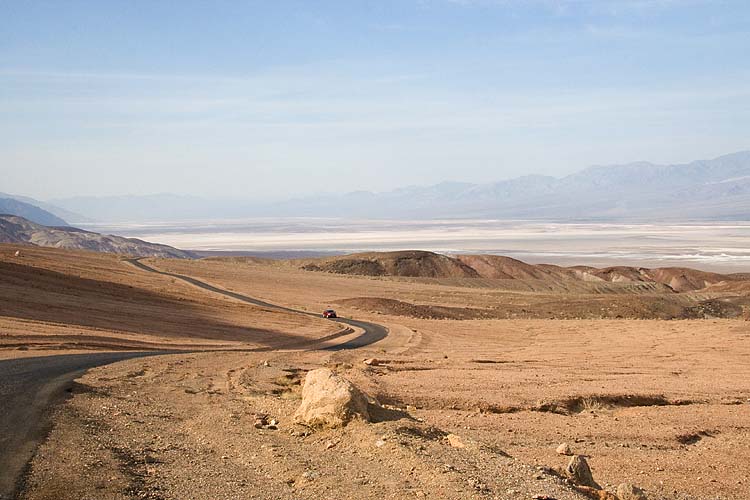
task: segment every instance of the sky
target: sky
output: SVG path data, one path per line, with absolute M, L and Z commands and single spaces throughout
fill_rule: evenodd
M 490 182 L 533 173 L 562 176 L 590 165 L 645 161 L 677 163 L 750 149 L 750 3 L 746 0 L 566 0 L 196 1 L 188 0 L 38 1 L 0 0 L 0 191 L 46 200 L 71 196 L 167 193 L 263 200 L 360 189 L 378 191 L 445 181 Z

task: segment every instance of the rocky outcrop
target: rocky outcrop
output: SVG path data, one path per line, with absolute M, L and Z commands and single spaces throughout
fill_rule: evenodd
M 601 488 L 594 479 L 588 463 L 584 457 L 580 455 L 572 456 L 564 474 L 575 484 L 592 488 L 599 490 Z
M 295 415 L 295 422 L 315 428 L 333 428 L 342 427 L 354 419 L 370 420 L 367 397 L 349 381 L 333 373 L 330 369 L 320 368 L 307 373 L 302 391 L 302 402 Z

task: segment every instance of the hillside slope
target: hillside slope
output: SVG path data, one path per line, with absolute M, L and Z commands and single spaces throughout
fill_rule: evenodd
M 194 257 L 191 253 L 165 245 L 151 243 L 136 239 L 96 233 L 70 227 L 50 227 L 32 222 L 22 217 L 9 215 L 0 215 L 0 243 L 32 244 L 36 246 L 69 249 L 80 249 L 143 257 L 188 258 Z
M 39 207 L 26 202 L 11 198 L 0 197 L 0 214 L 7 214 L 22 217 L 38 224 L 53 226 L 68 226 L 67 222 L 59 217 Z

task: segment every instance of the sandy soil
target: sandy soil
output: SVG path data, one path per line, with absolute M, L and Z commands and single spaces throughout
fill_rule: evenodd
M 750 323 L 740 320 L 581 320 L 513 319 L 439 320 L 371 313 L 346 306 L 335 306 L 343 314 L 388 325 L 392 335 L 364 350 L 333 353 L 286 351 L 267 353 L 214 352 L 133 360 L 91 370 L 81 381 L 69 403 L 59 410 L 56 427 L 33 461 L 25 498 L 519 498 L 543 495 L 559 499 L 581 498 L 550 472 L 568 462 L 554 450 L 563 441 L 588 458 L 596 480 L 609 489 L 625 481 L 642 486 L 652 499 L 743 499 L 750 489 Z M 509 292 L 489 287 L 472 288 L 434 282 L 329 275 L 257 263 L 148 261 L 152 264 L 279 304 L 317 310 L 353 297 L 388 297 L 406 301 L 455 307 L 483 307 L 504 299 Z M 290 420 L 299 403 L 299 384 L 306 370 L 323 365 L 331 366 L 388 407 L 372 424 L 355 423 L 344 429 L 310 433 Z M 260 412 L 280 421 L 278 430 L 256 429 L 252 423 Z M 447 433 L 458 435 L 466 447 L 454 449 L 445 438 Z M 361 363 L 367 356 L 381 359 L 377 367 Z M 214 299 L 190 295 L 200 307 Z

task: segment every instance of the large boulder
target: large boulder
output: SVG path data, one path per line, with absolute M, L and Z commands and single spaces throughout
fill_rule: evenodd
M 295 415 L 296 422 L 315 428 L 332 428 L 341 427 L 349 423 L 352 419 L 359 418 L 365 421 L 370 421 L 367 397 L 349 381 L 333 373 L 330 369 L 320 368 L 307 373 L 302 391 L 302 402 Z

